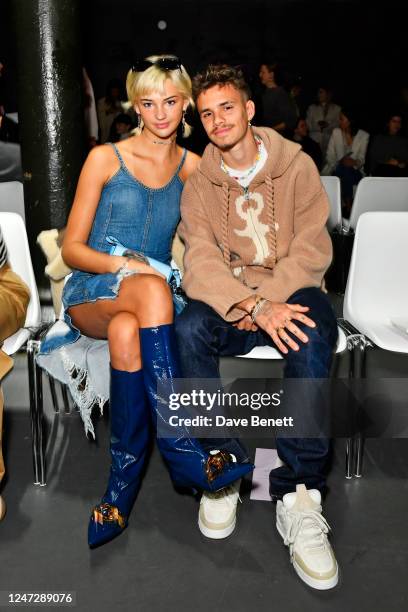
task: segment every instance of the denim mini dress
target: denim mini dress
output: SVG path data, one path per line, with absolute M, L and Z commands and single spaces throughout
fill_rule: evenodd
M 135 178 L 126 166 L 118 148 L 111 142 L 120 163 L 119 169 L 103 187 L 88 241 L 88 246 L 101 252 L 109 253 L 112 245 L 111 238 L 128 248 L 170 265 L 172 243 L 180 217 L 180 199 L 184 184 L 180 178 L 179 173 L 185 161 L 187 152 L 184 148 L 181 161 L 173 176 L 166 185 L 160 188 L 149 188 Z M 67 311 L 71 306 L 103 299 L 116 299 L 121 283 L 125 275 L 121 273 L 112 273 L 98 274 L 75 270 L 65 285 L 62 297 L 65 313 L 64 318 L 69 327 L 66 333 L 45 340 L 41 346 L 41 353 L 48 353 L 66 344 L 74 342 L 81 336 L 79 330 L 74 327 Z

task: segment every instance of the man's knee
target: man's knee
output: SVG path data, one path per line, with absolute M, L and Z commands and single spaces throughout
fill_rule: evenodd
M 304 306 L 308 306 L 309 310 L 306 315 L 316 323 L 315 329 L 310 327 L 296 323 L 300 326 L 309 339 L 307 344 L 303 345 L 309 350 L 313 350 L 314 346 L 325 344 L 332 351 L 336 345 L 338 334 L 336 318 L 332 307 L 326 295 L 319 288 L 307 288 L 299 291 L 289 298 L 288 303 L 298 303 Z

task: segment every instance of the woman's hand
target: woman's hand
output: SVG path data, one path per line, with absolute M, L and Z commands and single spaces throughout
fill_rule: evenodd
M 346 166 L 347 167 L 356 167 L 357 163 L 358 162 L 349 156 L 345 156 L 341 161 L 342 165 Z
M 127 269 L 136 271 L 141 274 L 148 274 L 157 276 L 165 280 L 165 276 L 151 266 L 145 263 L 134 260 L 130 258 L 126 258 L 121 256 L 111 256 L 112 261 L 112 265 L 111 272 L 115 273 L 125 265 Z
M 299 345 L 291 338 L 287 332 L 290 332 L 303 343 L 308 343 L 308 336 L 292 321 L 299 321 L 303 324 L 312 328 L 316 327 L 314 321 L 305 315 L 310 308 L 299 304 L 292 304 L 271 302 L 267 300 L 262 306 L 255 318 L 256 324 L 262 329 L 269 334 L 276 345 L 282 353 L 288 354 L 288 347 L 295 351 L 299 351 Z

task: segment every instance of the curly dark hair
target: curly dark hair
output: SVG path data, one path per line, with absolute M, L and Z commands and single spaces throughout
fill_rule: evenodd
M 229 84 L 241 92 L 246 101 L 251 98 L 251 92 L 249 87 L 240 68 L 235 68 L 226 64 L 218 64 L 214 65 L 210 64 L 206 69 L 196 75 L 193 79 L 192 84 L 194 101 L 196 100 L 201 93 L 216 85 L 224 86 Z

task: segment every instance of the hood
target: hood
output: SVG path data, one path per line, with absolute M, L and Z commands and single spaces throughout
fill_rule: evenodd
M 286 139 L 273 129 L 262 127 L 252 127 L 253 131 L 262 139 L 268 153 L 268 158 L 263 168 L 254 178 L 251 184 L 254 187 L 264 182 L 267 175 L 273 179 L 282 175 L 293 161 L 301 149 L 300 145 Z M 206 148 L 198 168 L 201 173 L 214 184 L 219 185 L 227 184 L 233 187 L 237 184 L 235 180 L 221 170 L 221 152 L 216 146 L 211 143 Z

